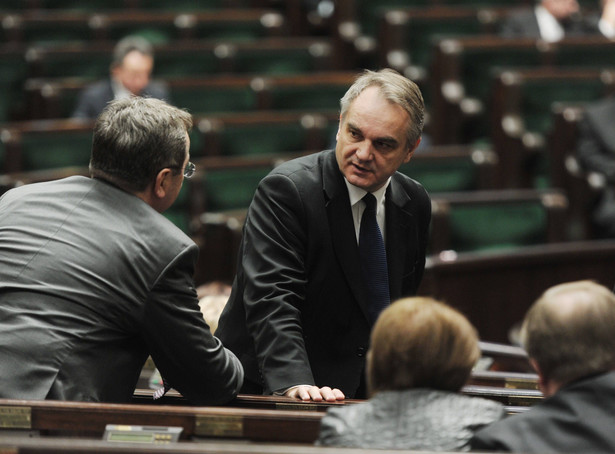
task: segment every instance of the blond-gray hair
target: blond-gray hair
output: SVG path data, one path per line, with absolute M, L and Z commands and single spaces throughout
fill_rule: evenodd
M 359 76 L 341 99 L 340 104 L 342 122 L 352 102 L 367 88 L 373 86 L 378 86 L 380 91 L 388 102 L 398 105 L 406 111 L 409 116 L 409 120 L 406 131 L 406 137 L 408 142 L 407 146 L 413 146 L 421 136 L 424 124 L 424 101 L 419 87 L 412 81 L 393 70 L 388 68 L 377 71 L 366 70 Z

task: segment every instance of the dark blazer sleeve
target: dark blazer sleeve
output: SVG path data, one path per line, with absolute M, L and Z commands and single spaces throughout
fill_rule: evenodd
M 77 104 L 72 114 L 72 118 L 85 119 L 95 119 L 113 98 L 113 93 L 110 81 L 108 80 L 103 80 L 88 86 L 81 92 L 78 98 Z
M 416 211 L 416 215 L 419 216 L 419 236 L 416 247 L 418 252 L 418 258 L 415 267 L 415 276 L 412 289 L 407 289 L 405 294 L 415 295 L 422 280 L 426 262 L 426 256 L 429 239 L 429 229 L 431 218 L 431 200 L 423 187 L 419 185 L 419 189 L 415 194 L 417 201 L 418 210 Z
M 577 146 L 577 156 L 582 167 L 587 170 L 597 172 L 603 174 L 610 183 L 615 183 L 615 129 L 612 125 L 613 114 L 615 116 L 615 99 L 608 99 L 599 103 L 589 107 L 579 125 L 579 138 Z
M 193 403 L 206 405 L 226 403 L 236 396 L 243 382 L 243 368 L 235 355 L 223 347 L 220 341 L 212 335 L 198 306 L 198 300 L 192 279 L 198 248 L 193 244 L 180 253 L 164 270 L 155 284 L 146 303 L 142 319 L 145 340 L 149 347 L 155 364 L 167 381 Z
M 532 38 L 540 38 L 540 31 L 537 19 L 533 9 L 527 9 L 513 12 L 501 22 L 499 31 L 499 35 L 506 38 L 521 38 L 525 37 Z
M 298 189 L 288 176 L 274 173 L 263 180 L 256 191 L 244 229 L 242 257 L 243 273 L 239 277 L 244 283 L 244 300 L 247 328 L 254 340 L 258 363 L 264 377 L 266 391 L 276 391 L 297 384 L 315 384 L 303 340 L 300 307 L 305 298 L 307 282 L 304 259 L 306 250 L 305 212 Z
M 163 100 L 169 103 L 172 103 L 169 87 L 165 82 L 160 80 L 156 80 L 151 82 L 144 91 L 144 96 L 150 97 Z
M 473 451 L 482 452 L 486 451 L 491 452 L 510 452 L 511 450 L 507 445 L 496 438 L 490 437 L 488 433 L 483 433 L 479 432 L 474 435 L 470 441 L 470 450 Z

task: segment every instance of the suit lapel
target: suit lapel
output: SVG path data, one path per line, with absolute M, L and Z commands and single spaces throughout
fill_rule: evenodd
M 335 153 L 331 152 L 323 157 L 323 183 L 326 199 L 326 210 L 334 252 L 354 296 L 366 317 L 368 317 L 367 306 L 368 306 L 367 295 L 362 278 L 358 250 L 348 192 L 343 176 L 340 171 L 335 158 Z
M 409 245 L 409 238 L 412 238 L 409 231 L 412 225 L 412 215 L 407 207 L 410 199 L 406 192 L 402 190 L 393 176 L 386 195 L 386 238 L 387 260 L 389 275 L 389 284 L 391 301 L 393 301 L 401 296 L 402 277 L 405 273 L 404 267 L 404 263 Z

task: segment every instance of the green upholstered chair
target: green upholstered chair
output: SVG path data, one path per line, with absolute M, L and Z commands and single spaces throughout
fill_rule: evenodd
M 480 191 L 432 194 L 433 217 L 432 222 L 432 234 L 430 247 L 433 252 L 450 249 L 460 252 L 505 249 L 565 240 L 565 219 L 568 202 L 563 192 L 556 190 L 539 191 L 535 190 L 495 190 L 491 191 Z

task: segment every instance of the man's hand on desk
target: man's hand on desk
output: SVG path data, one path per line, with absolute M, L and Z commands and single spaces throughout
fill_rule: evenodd
M 313 401 L 317 402 L 324 401 L 331 402 L 345 399 L 345 395 L 338 388 L 332 389 L 329 387 L 324 387 L 320 388 L 316 386 L 306 385 L 299 385 L 288 389 L 284 395 L 290 397 L 298 398 L 304 401 Z

